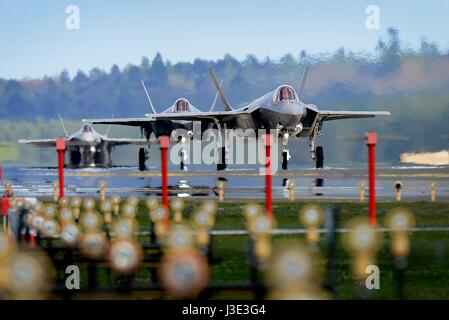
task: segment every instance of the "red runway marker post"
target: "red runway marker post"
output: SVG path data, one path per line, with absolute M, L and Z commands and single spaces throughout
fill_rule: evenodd
M 272 135 L 270 134 L 266 134 L 264 138 L 265 146 L 265 173 L 266 195 L 266 209 L 267 215 L 271 226 L 272 218 L 272 184 L 271 161 L 271 153 Z
M 59 180 L 59 197 L 60 199 L 64 198 L 64 155 L 66 148 L 66 142 L 64 138 L 57 138 L 56 141 L 56 148 L 58 155 L 58 160 Z
M 164 225 L 165 230 L 167 230 L 169 226 L 168 211 L 168 156 L 167 156 L 169 145 L 169 138 L 170 137 L 166 136 L 159 137 L 159 141 L 161 153 L 162 180 L 162 203 L 165 210 Z
M 375 147 L 377 143 L 378 139 L 377 137 L 377 133 L 371 131 L 366 134 L 365 139 L 366 143 L 368 147 L 368 162 L 369 170 L 368 168 L 369 178 L 369 217 L 371 226 L 376 227 L 376 205 L 375 182 L 376 177 L 375 174 Z

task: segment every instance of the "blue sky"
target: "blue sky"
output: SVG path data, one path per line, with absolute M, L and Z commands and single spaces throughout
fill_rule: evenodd
M 444 50 L 449 49 L 449 1 L 441 0 L 412 1 L 344 0 L 337 1 L 251 0 L 167 0 L 163 1 L 77 0 L 66 1 L 62 0 L 0 0 L 0 78 L 40 77 L 59 74 L 61 70 L 68 69 L 72 77 L 79 69 L 87 71 L 94 67 L 109 70 L 114 63 L 122 67 L 129 63 L 138 64 L 144 54 L 151 59 L 158 51 L 172 62 L 191 61 L 195 58 L 213 59 L 222 58 L 227 52 L 241 60 L 250 52 L 262 59 L 267 55 L 276 60 L 288 52 L 297 56 L 303 48 L 309 53 L 332 52 L 342 46 L 350 50 L 372 52 L 379 38 L 385 36 L 387 28 L 393 26 L 399 29 L 400 38 L 406 46 L 417 48 L 423 36 L 435 42 Z M 377 5 L 380 10 L 380 30 L 368 30 L 365 26 L 365 8 L 369 5 Z M 65 25 L 66 16 L 65 9 L 72 3 L 80 8 L 80 30 L 68 30 Z

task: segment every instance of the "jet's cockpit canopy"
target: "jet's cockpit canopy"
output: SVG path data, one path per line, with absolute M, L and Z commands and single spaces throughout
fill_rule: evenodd
M 176 107 L 175 111 L 177 112 L 181 112 L 188 111 L 188 106 L 189 104 L 187 100 L 183 99 L 179 99 L 176 103 Z
M 190 112 L 201 112 L 196 108 L 185 98 L 178 98 L 172 105 L 162 112 L 163 113 L 171 113 Z
M 291 86 L 285 85 L 281 86 L 275 91 L 275 93 L 274 102 L 289 101 L 299 100 L 298 99 L 294 89 Z
M 91 125 L 89 124 L 85 124 L 84 126 L 83 124 L 82 131 L 85 132 L 92 132 L 93 130 Z

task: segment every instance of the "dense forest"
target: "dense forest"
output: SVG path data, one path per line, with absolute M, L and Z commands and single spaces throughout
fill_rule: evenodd
M 406 151 L 435 151 L 447 148 L 448 141 L 441 137 L 449 132 L 449 54 L 430 41 L 423 39 L 418 50 L 412 50 L 401 45 L 398 29 L 390 28 L 384 38 L 379 40 L 373 54 L 355 53 L 341 48 L 332 53 L 310 55 L 305 50 L 296 55 L 288 54 L 276 61 L 268 58 L 261 60 L 250 54 L 241 62 L 229 55 L 215 61 L 209 61 L 198 58 L 191 62 L 172 63 L 158 54 L 151 60 L 144 56 L 140 65 L 129 65 L 122 69 L 114 65 L 107 71 L 94 68 L 87 74 L 81 71 L 73 75 L 64 70 L 57 76 L 34 79 L 0 80 L 0 140 L 5 142 L 25 138 L 53 137 L 60 128 L 55 120 L 51 122 L 51 129 L 47 120 L 56 118 L 59 112 L 65 119 L 78 120 L 86 117 L 141 116 L 150 110 L 140 81 L 144 80 L 148 86 L 154 105 L 158 111 L 165 110 L 177 97 L 184 96 L 199 109 L 207 111 L 213 100 L 215 90 L 207 71 L 208 67 L 212 68 L 223 82 L 223 88 L 234 106 L 242 105 L 286 82 L 297 87 L 304 67 L 309 65 L 309 74 L 305 89 L 304 101 L 329 110 L 390 110 L 393 117 L 376 119 L 338 121 L 325 124 L 320 142 L 325 146 L 328 163 L 339 164 L 358 163 L 366 158 L 360 142 L 347 141 L 344 137 L 359 135 L 370 129 L 377 130 L 381 135 L 390 137 L 379 144 L 379 160 L 387 162 L 397 162 L 399 154 Z M 310 165 L 306 144 L 302 142 L 293 151 L 293 160 L 306 166 Z M 137 135 L 138 132 L 116 128 L 110 135 Z M 27 163 L 33 159 L 38 163 L 45 161 L 38 157 L 27 157 Z M 27 150 L 21 147 L 21 154 Z

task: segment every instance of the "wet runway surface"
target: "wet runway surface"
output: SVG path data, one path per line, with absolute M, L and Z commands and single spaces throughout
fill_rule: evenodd
M 325 168 L 323 169 L 295 169 L 287 171 L 277 172 L 273 177 L 273 194 L 274 200 L 288 200 L 289 190 L 284 186 L 286 178 L 296 184 L 294 190 L 297 198 L 305 200 L 330 201 L 359 201 L 360 187 L 361 182 L 366 186 L 364 193 L 368 197 L 368 178 L 366 168 Z M 169 190 L 172 195 L 202 199 L 206 197 L 216 198 L 216 187 L 218 178 L 224 178 L 227 182 L 225 193 L 226 200 L 245 201 L 254 201 L 264 198 L 265 177 L 255 169 L 231 169 L 223 172 L 209 171 L 184 171 L 174 170 L 169 173 Z M 160 194 L 161 186 L 161 175 L 158 167 L 150 167 L 149 171 L 141 172 L 135 167 L 103 169 L 96 168 L 86 169 L 65 169 L 66 196 L 81 195 L 98 196 L 98 183 L 102 180 L 106 181 L 108 194 L 132 195 L 143 196 Z M 434 182 L 437 187 L 437 201 L 449 201 L 449 167 L 387 167 L 377 169 L 376 193 L 379 200 L 391 201 L 395 200 L 395 181 L 402 181 L 402 200 L 428 200 L 430 196 L 430 183 Z M 5 168 L 3 172 L 3 179 L 12 181 L 17 196 L 32 197 L 46 197 L 52 195 L 51 182 L 58 179 L 58 173 L 56 169 L 33 168 Z

